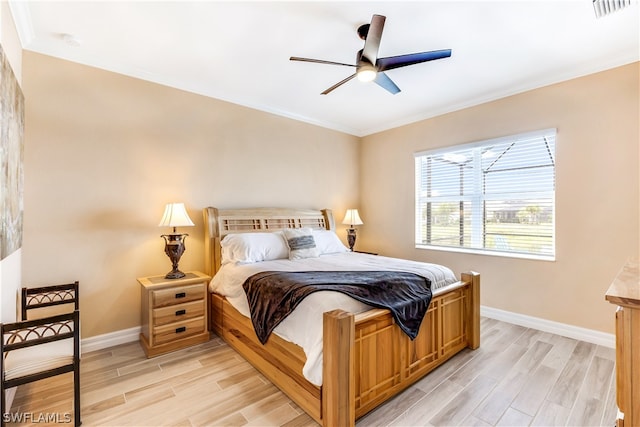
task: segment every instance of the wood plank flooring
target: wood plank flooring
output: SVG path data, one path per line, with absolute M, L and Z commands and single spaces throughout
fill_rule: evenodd
M 483 317 L 481 327 L 481 348 L 475 351 L 465 350 L 398 396 L 359 420 L 357 427 L 374 426 L 613 426 L 616 415 L 615 397 L 614 350 L 607 348 Z M 148 360 L 137 342 L 85 354 L 82 358 L 82 426 L 317 426 L 314 421 L 215 335 L 210 342 Z M 55 414 L 59 421 L 72 414 L 71 374 L 19 387 L 12 409 L 15 414 L 30 414 L 31 422 L 10 425 L 51 426 L 42 420 Z

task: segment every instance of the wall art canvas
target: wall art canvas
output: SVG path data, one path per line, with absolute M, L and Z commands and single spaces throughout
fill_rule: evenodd
M 22 243 L 23 217 L 23 148 L 24 126 L 24 97 L 17 80 L 0 44 L 0 203 L 0 261 L 21 247 Z

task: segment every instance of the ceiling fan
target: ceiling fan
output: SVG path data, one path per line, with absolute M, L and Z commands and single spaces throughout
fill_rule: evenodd
M 386 16 L 374 14 L 370 24 L 361 25 L 357 30 L 359 37 L 365 41 L 363 49 L 357 52 L 356 64 L 351 64 L 315 59 L 290 56 L 290 60 L 342 66 L 355 67 L 356 72 L 320 93 L 325 95 L 357 76 L 360 81 L 373 81 L 394 95 L 400 91 L 399 87 L 386 75 L 385 71 L 428 61 L 451 57 L 451 49 L 415 53 L 389 57 L 378 58 L 378 52 Z

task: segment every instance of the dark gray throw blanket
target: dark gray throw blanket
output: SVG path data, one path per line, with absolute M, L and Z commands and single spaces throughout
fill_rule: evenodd
M 432 297 L 430 280 L 414 273 L 390 271 L 314 271 L 300 272 L 266 271 L 251 275 L 243 285 L 248 299 L 252 322 L 258 338 L 264 344 L 275 327 L 308 295 L 317 291 L 335 291 L 343 293 L 359 301 L 374 307 L 389 309 L 398 325 L 412 340 L 417 336 L 422 319 L 426 313 Z

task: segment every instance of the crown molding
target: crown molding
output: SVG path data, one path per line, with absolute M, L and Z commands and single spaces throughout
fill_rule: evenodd
M 35 38 L 35 33 L 33 28 L 31 16 L 26 1 L 9 0 L 8 3 L 16 28 L 21 45 L 24 50 Z

